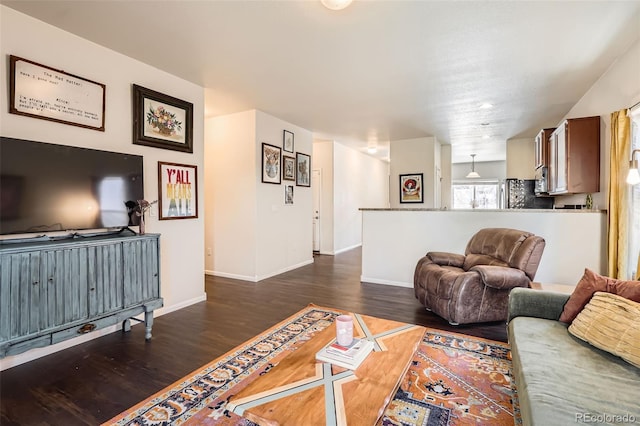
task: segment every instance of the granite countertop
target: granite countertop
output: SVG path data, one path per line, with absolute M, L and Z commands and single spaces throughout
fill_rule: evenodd
M 606 213 L 608 210 L 596 209 L 589 210 L 587 209 L 447 209 L 425 208 L 360 208 L 359 211 L 414 211 L 437 212 L 496 212 L 500 213 L 503 212 L 536 213 Z

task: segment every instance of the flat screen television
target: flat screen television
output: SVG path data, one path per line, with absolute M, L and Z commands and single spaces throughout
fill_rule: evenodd
M 139 223 L 129 203 L 144 199 L 143 170 L 143 156 L 24 140 L 0 137 L 0 234 L 39 233 L 125 227 Z

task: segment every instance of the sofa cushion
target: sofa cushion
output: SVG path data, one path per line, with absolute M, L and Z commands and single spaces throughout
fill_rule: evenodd
M 610 414 L 631 415 L 640 420 L 640 406 L 638 402 L 638 387 L 640 383 L 640 369 L 607 352 L 598 349 L 574 337 L 568 333 L 566 324 L 553 320 L 529 317 L 515 317 L 508 325 L 509 342 L 511 346 L 515 381 L 521 408 L 522 419 L 524 425 L 561 426 L 586 422 L 584 416 L 581 421 L 577 416 Z
M 596 292 L 591 300 L 577 316 L 569 327 L 569 332 L 575 336 L 601 349 L 618 356 L 636 366 L 640 368 L 640 304 L 614 294 L 602 292 Z
M 608 277 L 602 276 L 587 268 L 565 306 L 559 320 L 566 323 L 571 323 L 588 302 L 596 291 L 606 292 L 615 294 L 640 303 L 640 281 L 629 281 L 619 280 Z

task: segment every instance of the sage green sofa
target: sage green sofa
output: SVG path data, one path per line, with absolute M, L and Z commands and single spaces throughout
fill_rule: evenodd
M 618 357 L 596 348 L 568 333 L 568 324 L 557 321 L 570 295 L 524 288 L 513 288 L 509 297 L 508 337 L 513 357 L 513 370 L 523 425 L 560 426 L 575 424 L 640 424 L 640 369 Z

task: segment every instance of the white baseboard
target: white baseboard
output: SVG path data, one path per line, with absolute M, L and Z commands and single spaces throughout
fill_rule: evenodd
M 337 250 L 335 252 L 336 255 L 353 249 L 357 248 L 362 246 L 362 243 L 358 243 L 360 244 L 352 245 L 352 246 Z
M 41 348 L 34 348 L 23 353 L 6 357 L 0 360 L 0 372 L 25 363 L 87 342 L 92 340 L 123 329 L 120 324 L 115 324 L 79 337 Z M 173 312 L 199 302 L 206 301 L 206 292 L 201 295 L 180 303 L 154 310 L 154 318 Z M 135 318 L 143 320 L 145 314 L 141 314 Z
M 314 263 L 314 259 L 312 258 L 297 264 L 287 267 L 271 273 L 263 275 L 258 277 L 258 281 L 260 281 L 280 274 L 308 265 Z
M 257 282 L 292 270 L 314 263 L 313 258 L 294 265 L 289 266 L 273 272 L 264 275 L 258 276 L 248 276 L 228 273 L 216 271 L 205 271 L 205 274 L 226 278 L 236 279 L 246 281 L 253 282 Z
M 408 288 L 412 288 L 414 287 L 412 283 L 403 282 L 386 280 L 361 276 L 360 279 L 361 282 L 365 282 L 369 283 L 378 284 L 390 285 L 395 286 Z
M 236 274 L 228 273 L 217 271 L 211 271 L 207 270 L 204 274 L 220 277 L 240 280 L 245 281 L 253 282 L 257 282 L 258 280 L 256 276 L 249 276 Z
M 322 255 L 329 255 L 334 256 L 353 249 L 357 248 L 362 246 L 362 242 L 358 244 L 344 248 L 334 251 L 319 251 L 318 253 Z

